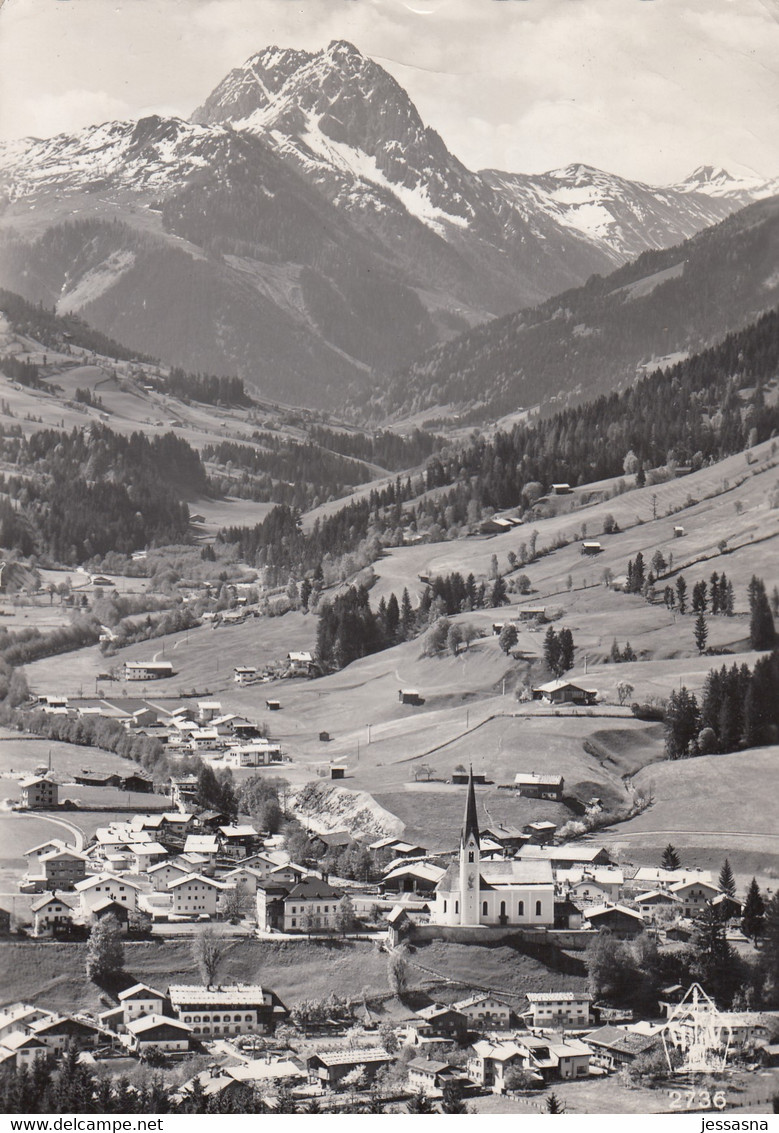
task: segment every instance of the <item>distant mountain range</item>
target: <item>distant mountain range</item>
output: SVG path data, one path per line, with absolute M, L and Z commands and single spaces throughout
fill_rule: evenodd
M 779 195 L 751 205 L 678 246 L 645 253 L 607 276 L 594 276 L 583 287 L 565 292 L 538 306 L 495 319 L 427 352 L 407 369 L 393 376 L 371 395 L 355 390 L 356 412 L 365 419 L 403 418 L 424 413 L 428 421 L 459 419 L 460 423 L 485 423 L 521 410 L 547 412 L 625 388 L 643 375 L 721 340 L 724 334 L 742 328 L 779 304 Z
M 748 202 L 779 191 L 779 185 L 731 178 L 724 171 L 701 168 L 679 185 L 657 188 L 577 165 L 538 176 L 467 169 L 420 116 L 403 88 L 380 66 L 344 41 L 315 53 L 269 47 L 226 76 L 188 122 L 154 116 L 135 122 L 111 122 L 47 140 L 27 139 L 0 147 L 0 283 L 37 302 L 82 314 L 95 327 L 134 348 L 194 371 L 239 375 L 271 397 L 312 405 L 339 406 L 347 389 L 371 390 L 376 375 L 407 367 L 419 354 L 489 319 L 547 299 L 646 251 L 670 246 L 721 220 Z

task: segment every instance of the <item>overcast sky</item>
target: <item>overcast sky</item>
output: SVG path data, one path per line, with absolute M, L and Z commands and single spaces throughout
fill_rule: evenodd
M 0 137 L 45 136 L 118 117 L 137 117 L 154 112 L 187 117 L 229 70 L 269 43 L 317 50 L 333 39 L 347 39 L 383 65 L 408 90 L 423 117 L 467 165 L 535 173 L 577 161 L 658 184 L 682 178 L 700 163 L 723 165 L 733 173 L 779 176 L 779 0 L 318 0 L 4 0 L 0 13 Z

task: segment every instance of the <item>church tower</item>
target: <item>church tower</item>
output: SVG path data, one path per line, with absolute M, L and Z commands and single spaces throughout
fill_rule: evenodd
M 460 843 L 460 924 L 465 925 L 478 925 L 480 921 L 480 856 L 479 833 L 472 767 L 469 774 L 464 820 Z

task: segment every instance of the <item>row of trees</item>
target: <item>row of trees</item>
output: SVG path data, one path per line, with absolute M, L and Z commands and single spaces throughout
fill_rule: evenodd
M 759 658 L 752 669 L 745 664 L 710 671 L 704 684 L 701 703 L 685 686 L 671 693 L 666 704 L 664 716 L 666 753 L 671 760 L 696 755 L 729 752 L 776 742 L 779 734 L 779 650 Z
M 546 632 L 544 643 L 544 658 L 548 668 L 558 677 L 573 668 L 575 649 L 573 636 L 570 630 L 564 627 L 558 632 L 551 625 Z

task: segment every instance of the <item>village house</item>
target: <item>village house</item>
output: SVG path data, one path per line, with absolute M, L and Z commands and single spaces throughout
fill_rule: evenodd
M 394 1060 L 394 1056 L 382 1048 L 372 1047 L 360 1049 L 342 1049 L 334 1051 L 322 1051 L 309 1055 L 306 1060 L 309 1081 L 331 1089 L 336 1089 L 343 1079 L 354 1070 L 362 1071 L 366 1080 L 372 1080 L 379 1070 Z
M 519 857 L 525 861 L 548 861 L 554 871 L 569 869 L 578 866 L 607 866 L 613 864 L 608 851 L 605 847 L 585 842 L 577 842 L 550 846 L 526 845 L 520 848 Z
M 127 932 L 129 928 L 130 910 L 125 906 L 107 897 L 93 906 L 84 922 L 90 928 L 108 916 L 113 917 L 118 923 L 121 930 Z
M 171 985 L 168 989 L 168 998 L 176 1017 L 191 1026 L 195 1035 L 209 1038 L 258 1032 L 271 1034 L 277 1023 L 282 1022 L 288 1015 L 287 1009 L 274 992 L 259 985 L 236 984 L 208 988 L 196 985 Z
M 257 832 L 253 826 L 247 824 L 241 825 L 233 825 L 219 826 L 218 833 L 219 848 L 222 855 L 238 860 L 244 859 L 257 849 L 261 842 Z
M 244 685 L 249 684 L 255 681 L 257 677 L 257 671 L 256 667 L 250 666 L 238 666 L 233 669 L 234 678 L 234 682 L 240 685 Z
M 214 917 L 217 912 L 218 897 L 223 887 L 220 883 L 199 873 L 191 873 L 169 882 L 167 889 L 173 900 L 172 913 L 176 915 Z
M 197 719 L 200 724 L 205 724 L 209 723 L 222 715 L 222 707 L 221 702 L 214 700 L 204 701 L 197 702 Z
M 389 894 L 404 893 L 415 893 L 429 895 L 433 895 L 438 885 L 446 875 L 446 871 L 443 867 L 424 861 L 410 861 L 399 864 L 391 863 L 391 866 L 380 882 L 381 891 Z
M 0 1014 L 0 1044 L 9 1035 L 15 1032 L 28 1032 L 33 1024 L 43 1019 L 52 1019 L 56 1017 L 53 1013 L 41 1008 L 32 1005 L 20 1003 L 14 1003 L 5 1008 Z
M 467 998 L 456 1002 L 451 1006 L 467 1018 L 472 1029 L 476 1027 L 490 1029 L 507 1029 L 511 1024 L 512 1010 L 509 1004 L 488 993 L 477 993 Z
M 586 1036 L 586 1043 L 592 1051 L 591 1061 L 594 1065 L 607 1070 L 617 1070 L 634 1062 L 636 1058 L 659 1048 L 662 1042 L 656 1034 L 648 1035 L 638 1033 L 621 1026 L 606 1025 L 591 1032 Z
M 184 843 L 184 853 L 197 855 L 208 860 L 211 865 L 215 865 L 220 850 L 219 839 L 216 834 L 188 834 Z
M 591 996 L 585 992 L 567 991 L 551 992 L 528 992 L 526 996 L 529 1006 L 529 1010 L 521 1012 L 526 1024 L 534 1029 L 559 1029 L 565 1027 L 586 1027 L 590 1020 Z
M 33 935 L 37 937 L 71 928 L 74 916 L 74 904 L 61 894 L 54 893 L 43 896 L 31 904 L 31 912 L 33 916 Z
M 572 1037 L 558 1038 L 552 1036 L 549 1041 L 549 1055 L 555 1064 L 552 1076 L 562 1079 L 569 1079 L 587 1077 L 590 1072 L 590 1064 L 592 1052 L 585 1042 Z
M 261 738 L 251 742 L 228 748 L 224 755 L 225 763 L 230 766 L 242 768 L 268 766 L 283 761 L 281 744 Z
M 317 668 L 313 657 L 311 653 L 307 651 L 294 651 L 287 654 L 287 662 L 288 666 L 287 673 L 291 676 L 308 676 L 313 674 Z
M 172 663 L 168 661 L 126 661 L 124 667 L 124 679 L 138 681 L 164 679 L 173 676 L 174 671 Z
M 78 882 L 85 878 L 87 864 L 89 860 L 87 856 L 70 847 L 64 847 L 37 858 L 37 868 L 35 873 L 28 873 L 26 881 L 38 891 L 72 890 Z
M 58 807 L 58 797 L 59 785 L 52 779 L 46 775 L 29 777 L 21 781 L 20 788 L 21 808 L 26 809 L 49 809 Z
M 466 1038 L 469 1027 L 469 1017 L 455 1007 L 437 1003 L 433 1003 L 417 1011 L 416 1015 L 426 1024 L 430 1027 L 430 1033 L 454 1039 L 458 1043 L 462 1043 Z
M 133 862 L 132 871 L 138 874 L 145 873 L 154 865 L 168 856 L 168 849 L 158 842 L 149 841 L 145 842 L 132 843 L 128 847 L 129 852 L 132 856 Z
M 152 1048 L 159 1050 L 167 1054 L 183 1054 L 189 1051 L 192 1028 L 179 1020 L 160 1015 L 151 1015 L 138 1018 L 127 1024 L 126 1031 L 127 1044 L 136 1054 L 140 1055 Z
M 310 878 L 295 885 L 284 900 L 284 930 L 294 932 L 331 931 L 337 928 L 338 903 L 343 896 L 343 892 L 316 878 Z
M 439 1096 L 445 1083 L 455 1080 L 459 1080 L 461 1076 L 457 1068 L 451 1064 L 427 1057 L 418 1057 L 410 1061 L 407 1066 L 407 1082 L 409 1090 L 415 1093 L 423 1093 L 429 1096 Z
M 166 1005 L 166 998 L 162 993 L 143 983 L 137 983 L 121 991 L 117 996 L 121 1010 L 122 1024 L 125 1030 L 129 1023 L 134 1021 L 141 1017 L 164 1014 Z
M 155 892 L 167 892 L 170 883 L 194 871 L 188 864 L 183 864 L 179 858 L 171 860 L 161 861 L 147 868 L 146 874 Z
M 545 700 L 554 705 L 559 704 L 572 704 L 582 706 L 594 705 L 597 701 L 597 691 L 585 688 L 566 679 L 556 679 L 532 689 L 532 696 L 533 700 L 541 701 Z
M 562 892 L 579 905 L 598 904 L 619 901 L 624 883 L 624 874 L 622 870 L 614 867 L 585 866 L 569 869 L 559 869 L 555 871 L 556 880 Z
M 60 839 L 54 838 L 24 851 L 23 855 L 27 860 L 27 867 L 28 873 L 34 872 L 38 861 L 43 857 L 62 849 L 75 849 L 75 847 L 65 843 Z
M 563 797 L 564 787 L 564 779 L 562 775 L 542 774 L 531 772 L 520 772 L 515 775 L 514 782 L 515 789 L 524 797 L 541 798 L 553 800 L 559 800 Z
M 678 883 L 687 883 L 696 882 L 711 886 L 717 891 L 713 883 L 712 874 L 709 870 L 686 869 L 668 870 L 661 867 L 640 867 L 635 873 L 630 883 L 631 889 L 635 892 L 644 892 L 649 889 L 658 889 L 670 892 L 672 887 Z
M 468 1077 L 474 1082 L 497 1093 L 505 1093 L 508 1071 L 513 1067 L 523 1068 L 527 1061 L 527 1054 L 514 1041 L 504 1041 L 496 1042 L 485 1039 L 480 1039 L 472 1045 L 469 1051 L 467 1066 Z
M 666 891 L 657 889 L 636 895 L 634 900 L 643 918 L 649 922 L 655 922 L 667 910 L 680 915 L 681 907 L 680 899 L 676 895 Z
M 258 929 L 264 931 L 284 931 L 285 917 L 285 901 L 290 891 L 290 884 L 271 881 L 267 879 L 258 879 L 256 891 L 256 916 Z
M 584 908 L 585 918 L 593 929 L 600 930 L 607 929 L 611 934 L 619 939 L 628 939 L 643 932 L 645 927 L 642 915 L 637 911 L 622 905 L 615 905 L 606 904 Z
M 703 881 L 678 881 L 670 886 L 670 892 L 679 899 L 681 914 L 686 917 L 696 917 L 720 892 L 717 886 Z
M 48 1052 L 46 1044 L 33 1035 L 19 1031 L 15 1031 L 5 1037 L 0 1045 L 0 1061 L 5 1066 L 11 1064 L 18 1070 L 32 1067 L 36 1060 L 46 1056 Z
M 137 908 L 137 900 L 140 887 L 125 876 L 115 876 L 105 873 L 100 873 L 86 878 L 75 885 L 75 891 L 79 894 L 80 913 L 83 918 L 88 918 L 94 906 L 99 904 L 107 898 L 123 905 L 130 911 L 135 912 Z
M 29 1027 L 30 1034 L 43 1043 L 50 1053 L 61 1054 L 67 1045 L 72 1045 L 81 1050 L 92 1049 L 101 1042 L 100 1028 L 86 1021 L 68 1016 L 56 1016 L 39 1020 Z

